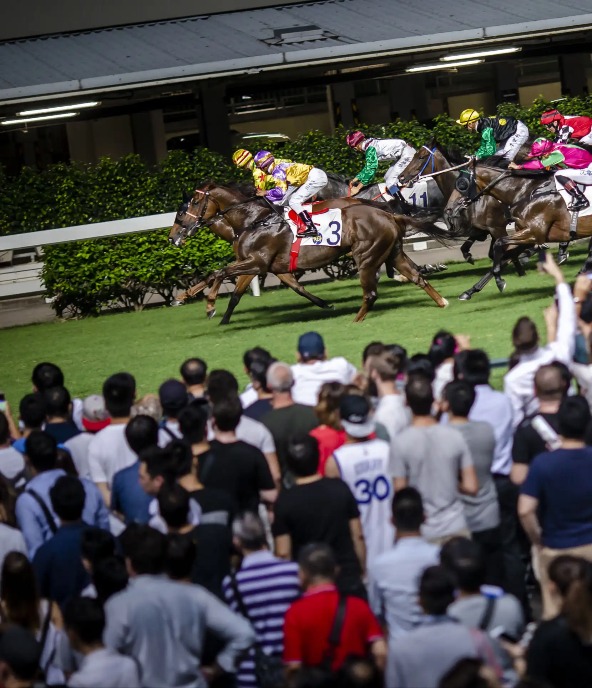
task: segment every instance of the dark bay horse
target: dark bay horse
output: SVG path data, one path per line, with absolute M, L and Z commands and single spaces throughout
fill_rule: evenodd
M 215 233 L 220 233 L 222 225 L 231 228 L 235 236 L 234 245 L 237 261 L 211 275 L 196 287 L 201 289 L 228 278 L 239 277 L 238 282 L 221 323 L 226 325 L 249 283 L 240 278 L 275 273 L 279 278 L 294 277 L 289 273 L 290 253 L 293 241 L 293 233 L 282 217 L 264 201 L 233 188 L 209 182 L 200 189 L 196 189 L 190 200 L 180 206 L 168 239 L 177 245 L 196 232 L 200 226 L 209 225 Z M 406 229 L 415 229 L 440 238 L 447 233 L 432 224 L 401 215 L 393 215 L 372 204 L 353 199 L 337 199 L 319 204 L 319 208 L 340 208 L 342 212 L 341 246 L 302 246 L 297 266 L 302 270 L 318 269 L 328 264 L 339 255 L 351 252 L 358 270 L 363 291 L 362 305 L 355 318 L 356 322 L 362 321 L 377 299 L 377 272 L 383 264 L 396 269 L 424 290 L 441 308 L 449 304 L 419 273 L 414 263 L 408 259 L 403 250 L 402 240 Z M 296 291 L 318 305 L 328 307 L 327 303 L 309 293 L 294 280 Z

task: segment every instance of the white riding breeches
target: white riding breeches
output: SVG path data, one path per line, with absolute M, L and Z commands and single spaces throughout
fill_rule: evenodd
M 589 133 L 579 139 L 580 140 L 575 143 L 580 143 L 588 145 L 592 145 L 592 129 Z
M 403 151 L 400 158 L 385 173 L 384 180 L 388 190 L 394 185 L 399 186 L 399 176 L 407 167 L 414 156 L 416 151 L 411 146 L 407 146 Z
M 592 163 L 587 168 L 581 169 L 575 169 L 571 168 L 567 169 L 562 169 L 557 172 L 557 176 L 562 176 L 570 179 L 580 184 L 587 185 L 592 185 Z
M 514 160 L 519 151 L 520 147 L 527 141 L 529 135 L 529 131 L 526 125 L 522 122 L 518 122 L 516 131 L 497 152 L 497 154 L 510 161 Z
M 326 174 L 323 170 L 313 167 L 306 180 L 290 197 L 288 201 L 289 207 L 293 209 L 297 214 L 304 210 L 303 205 L 305 203 L 328 183 L 328 179 Z

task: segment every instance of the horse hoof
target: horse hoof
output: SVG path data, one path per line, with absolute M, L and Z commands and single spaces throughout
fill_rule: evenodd
M 210 311 L 207 312 L 207 315 L 208 319 L 212 319 L 216 314 L 216 310 L 215 308 Z
M 458 300 L 465 301 L 469 301 L 472 297 L 471 293 L 465 292 L 458 297 Z
M 569 257 L 569 252 L 565 253 L 558 253 L 557 264 L 560 266 L 567 262 L 567 261 Z
M 447 299 L 443 298 L 442 300 L 442 304 L 440 306 L 441 308 L 445 308 L 449 306 L 449 302 Z
M 474 265 L 475 261 L 472 255 L 470 253 L 468 254 L 464 254 L 463 258 L 464 256 L 465 261 L 472 265 Z
M 335 308 L 334 304 L 327 304 L 323 307 L 326 309 L 330 310 L 334 310 Z
M 185 301 L 176 299 L 172 301 L 170 305 L 173 307 L 176 307 L 185 305 Z
M 399 274 L 394 276 L 393 280 L 400 283 L 405 283 L 409 282 L 409 279 L 403 275 Z
M 500 280 L 496 280 L 496 285 L 500 293 L 503 293 L 505 290 L 507 285 L 505 281 L 506 280 L 501 279 Z

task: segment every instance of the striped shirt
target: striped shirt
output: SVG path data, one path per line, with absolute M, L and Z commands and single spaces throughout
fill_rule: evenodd
M 260 647 L 267 654 L 281 656 L 283 652 L 283 626 L 285 613 L 292 603 L 300 594 L 300 588 L 297 564 L 274 557 L 268 550 L 262 550 L 245 556 L 240 569 L 236 574 L 237 584 Z M 239 666 L 237 674 L 237 688 L 256 688 L 257 684 L 254 668 L 253 649 Z M 240 613 L 231 581 L 228 575 L 223 582 L 223 590 L 226 601 L 233 611 Z

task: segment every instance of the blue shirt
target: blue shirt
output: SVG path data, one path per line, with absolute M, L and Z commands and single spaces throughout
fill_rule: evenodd
M 67 474 L 61 469 L 54 469 L 37 474 L 27 485 L 24 492 L 18 497 L 16 504 L 16 516 L 18 525 L 22 532 L 28 549 L 29 558 L 33 558 L 38 548 L 52 537 L 52 532 L 42 508 L 37 502 L 27 491 L 31 489 L 35 491 L 44 502 L 58 525 L 60 521 L 53 511 L 49 494 L 50 490 L 58 478 Z M 109 530 L 109 514 L 102 497 L 102 496 L 95 484 L 87 480 L 81 479 L 86 495 L 82 519 L 88 524 Z
M 140 485 L 139 480 L 139 469 L 140 463 L 136 462 L 130 466 L 119 471 L 114 475 L 113 479 L 111 497 L 111 509 L 123 515 L 127 524 L 135 522 L 144 524 L 149 522 L 150 517 L 149 510 L 149 505 L 153 498 L 144 491 Z
M 33 559 L 33 567 L 38 583 L 41 597 L 55 601 L 62 607 L 72 598 L 78 595 L 90 582 L 89 576 L 82 564 L 81 555 L 81 542 L 82 534 L 87 527 L 87 523 L 79 522 L 61 526 L 52 538 L 39 547 Z
M 539 503 L 539 517 L 542 529 L 542 542 L 547 547 L 555 549 L 563 549 L 592 544 L 592 448 L 586 447 L 579 449 L 561 449 L 540 454 L 533 460 L 526 479 L 521 488 L 521 493 L 537 499 Z

